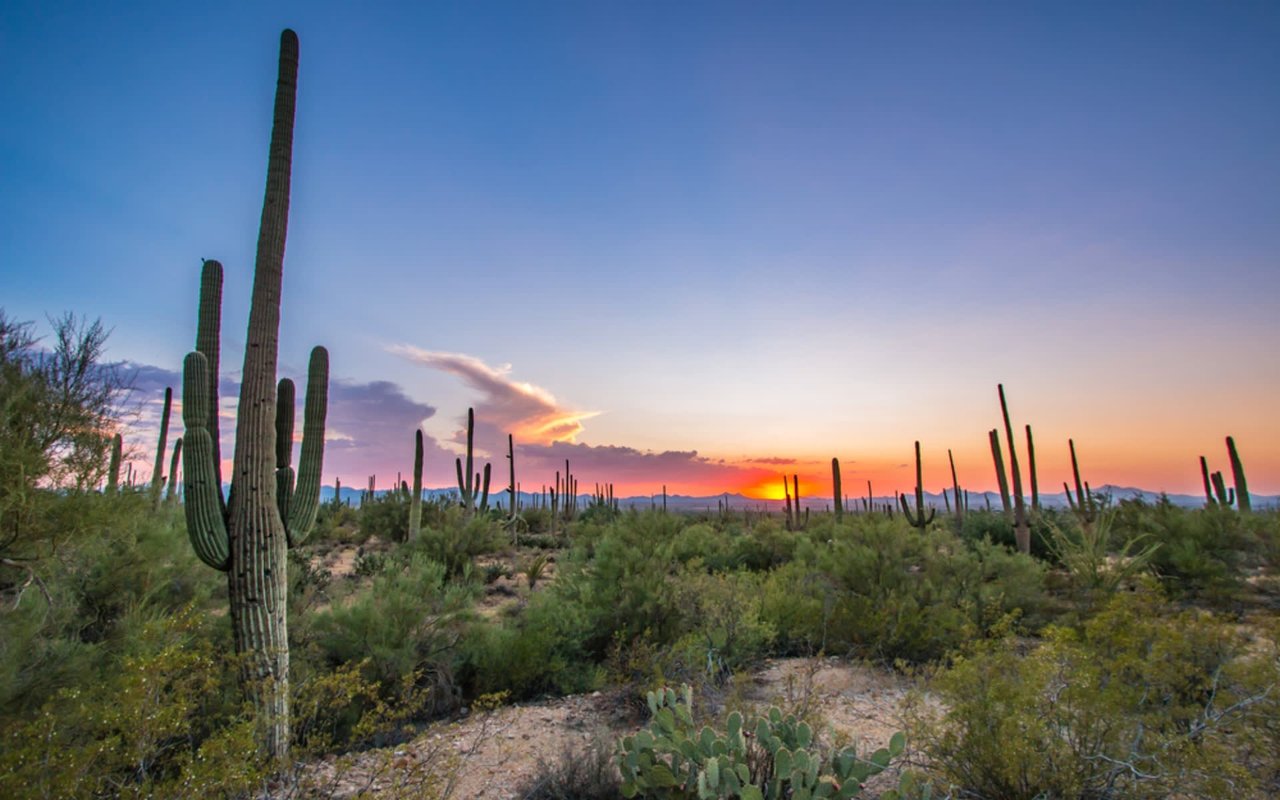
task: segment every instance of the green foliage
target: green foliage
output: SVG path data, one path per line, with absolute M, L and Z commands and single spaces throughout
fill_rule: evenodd
M 51 321 L 54 342 L 43 348 L 31 323 L 10 320 L 0 308 L 0 557 L 26 560 L 47 556 L 58 543 L 31 526 L 39 521 L 49 487 L 79 492 L 96 489 L 107 467 L 106 454 L 116 419 L 116 404 L 123 382 L 114 368 L 101 363 L 108 332 L 99 321 L 87 322 L 69 314 Z M 11 563 L 0 566 L 0 588 L 9 577 Z
M 904 734 L 896 734 L 889 746 L 864 759 L 851 747 L 825 754 L 809 724 L 772 706 L 766 713 L 747 717 L 736 711 L 729 713 L 723 733 L 707 726 L 698 731 L 692 716 L 692 690 L 686 684 L 679 693 L 669 688 L 647 694 L 652 720 L 644 731 L 620 739 L 617 759 L 623 778 L 623 797 L 670 798 L 739 798 L 759 800 L 782 798 L 851 798 L 860 793 L 863 780 L 884 770 L 904 748 Z
M 1164 500 L 1153 504 L 1126 499 L 1118 504 L 1114 529 L 1120 545 L 1139 539 L 1161 545 L 1150 560 L 1166 589 L 1176 595 L 1222 602 L 1232 599 L 1241 589 L 1245 568 L 1267 561 L 1269 541 L 1276 529 L 1274 515 L 1260 522 L 1221 506 L 1190 510 L 1177 507 Z
M 844 650 L 881 659 L 922 662 L 941 657 L 975 634 L 981 634 L 1009 613 L 1021 611 L 1033 625 L 1039 623 L 1039 613 L 1045 602 L 1042 587 L 1043 568 L 1034 560 L 988 542 L 965 543 L 943 530 L 918 530 L 897 519 L 858 517 L 853 522 L 815 532 L 798 547 L 794 564 L 774 572 L 765 585 L 764 618 L 783 634 L 790 648 Z
M 380 496 L 366 500 L 360 504 L 357 515 L 359 532 L 362 542 L 376 536 L 386 542 L 407 542 L 411 501 L 400 492 L 387 492 Z
M 1231 627 L 1200 611 L 1171 612 L 1152 591 L 1119 595 L 1079 632 L 1051 627 L 1038 648 L 1008 637 L 980 643 L 935 676 L 932 686 L 946 710 L 945 716 L 922 707 L 915 715 L 912 732 L 937 779 L 960 795 L 1004 798 L 1091 797 L 1245 796 L 1275 765 L 1274 757 L 1260 761 L 1251 756 L 1275 747 L 1275 730 L 1268 730 L 1274 711 L 1278 661 L 1244 657 L 1244 642 Z
M 129 649 L 131 639 L 148 621 L 225 593 L 225 583 L 202 567 L 185 543 L 185 536 L 172 509 L 151 510 L 142 493 L 129 493 L 111 497 L 94 494 L 47 495 L 38 522 L 39 530 L 58 531 L 63 540 L 57 558 L 38 563 L 36 575 L 44 592 L 29 587 L 15 607 L 8 606 L 0 614 L 0 715 L 32 712 L 65 687 L 83 685 L 101 677 L 114 653 Z
M 424 553 L 434 560 L 444 565 L 450 578 L 462 575 L 469 570 L 476 556 L 493 552 L 503 546 L 503 533 L 495 522 L 487 516 L 481 515 L 468 518 L 457 516 L 443 526 L 430 525 L 423 528 L 418 538 L 409 544 L 409 551 Z
M 376 574 L 369 589 L 352 597 L 350 601 L 316 614 L 313 623 L 314 646 L 330 668 L 353 662 L 363 662 L 365 677 L 391 691 L 416 675 L 417 687 L 432 690 L 431 706 L 439 711 L 454 706 L 459 698 L 455 673 L 459 642 L 465 629 L 466 613 L 479 588 L 471 584 L 446 581 L 446 568 L 423 553 L 414 552 L 401 559 L 389 559 Z
M 1078 524 L 1065 530 L 1054 525 L 1050 528 L 1052 534 L 1049 544 L 1055 558 L 1068 572 L 1074 590 L 1079 593 L 1087 606 L 1107 598 L 1123 585 L 1148 570 L 1161 544 L 1147 541 L 1145 535 L 1131 536 L 1114 552 L 1111 546 L 1114 512 L 1104 511 L 1095 516 L 1092 521 L 1077 520 Z

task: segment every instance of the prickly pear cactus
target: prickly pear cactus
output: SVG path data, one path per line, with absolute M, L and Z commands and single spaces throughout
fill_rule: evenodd
M 646 729 L 620 740 L 617 760 L 623 776 L 622 791 L 625 797 L 768 800 L 854 797 L 862 790 L 865 779 L 886 769 L 891 759 L 902 752 L 905 742 L 902 732 L 894 735 L 889 746 L 864 759 L 851 747 L 824 755 L 817 745 L 812 727 L 774 707 L 762 715 L 745 718 L 736 710 L 729 715 L 723 734 L 706 725 L 695 733 L 691 688 L 685 684 L 679 693 L 669 688 L 647 694 L 652 720 Z

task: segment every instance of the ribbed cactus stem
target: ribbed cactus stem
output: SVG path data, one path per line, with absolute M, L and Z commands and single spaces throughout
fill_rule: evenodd
M 290 548 L 299 544 L 311 533 L 318 513 L 323 464 L 324 440 L 327 412 L 329 361 L 327 348 L 316 346 L 312 351 L 309 360 L 307 393 L 304 403 L 303 435 L 298 466 L 296 485 L 291 493 L 288 517 L 284 520 Z
M 483 481 L 480 501 L 479 506 L 479 511 L 484 512 L 488 510 L 489 495 L 491 472 L 491 464 L 486 463 L 483 469 Z
M 216 484 L 221 498 L 222 472 L 220 440 L 218 379 L 220 366 L 220 346 L 221 306 L 223 283 L 223 267 L 218 260 L 205 260 L 202 265 L 197 324 L 196 350 L 205 356 L 208 374 L 213 379 L 202 390 L 205 402 L 211 411 L 203 425 L 210 434 Z M 191 401 L 184 388 L 184 404 Z
M 420 533 L 422 506 L 422 477 L 424 454 L 424 443 L 422 430 L 418 428 L 415 432 L 415 450 L 413 474 L 414 481 L 412 494 L 410 498 L 409 525 L 408 535 L 410 540 L 416 539 Z
M 838 522 L 842 520 L 844 510 L 841 478 L 840 469 L 838 458 L 832 457 L 832 464 L 833 501 L 835 518 Z
M 150 492 L 152 505 L 158 507 L 165 479 L 163 470 L 172 403 L 173 392 L 171 387 L 166 387 L 162 412 L 159 435 L 152 476 Z
M 1232 436 L 1226 436 L 1226 444 L 1229 455 L 1235 488 L 1235 496 L 1238 510 L 1243 513 L 1251 513 L 1251 503 L 1243 466 Z
M 292 448 L 295 418 L 296 388 L 294 382 L 288 378 L 281 378 L 277 385 L 276 396 L 275 440 L 276 480 L 276 502 L 282 521 L 289 520 L 289 508 L 294 487 L 295 476 L 292 466 Z

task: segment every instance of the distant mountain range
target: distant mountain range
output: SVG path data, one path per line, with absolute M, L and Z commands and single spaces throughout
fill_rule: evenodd
M 783 500 L 750 498 L 737 493 L 725 493 L 720 495 L 698 496 L 668 494 L 666 501 L 668 510 L 687 512 L 715 511 L 726 499 L 733 510 L 759 510 L 780 511 L 786 506 Z M 1093 490 L 1095 496 L 1106 495 L 1114 501 L 1139 498 L 1148 503 L 1157 502 L 1163 494 L 1138 488 L 1106 485 Z M 662 508 L 662 494 L 650 496 L 636 496 L 617 498 L 620 507 L 641 509 Z M 1001 508 L 1001 500 L 998 492 L 970 492 L 968 496 L 969 509 Z M 1179 507 L 1196 508 L 1205 505 L 1204 495 L 1167 494 L 1168 501 Z M 817 512 L 831 509 L 831 497 L 801 497 L 801 507 Z M 1064 493 L 1040 493 L 1041 505 L 1051 508 L 1065 508 L 1069 505 Z M 1250 493 L 1253 508 L 1280 507 L 1280 495 L 1262 495 Z M 364 490 L 343 486 L 341 492 L 342 501 L 357 507 L 360 503 Z M 944 511 L 950 499 L 939 493 L 924 492 L 925 504 Z M 457 494 L 457 489 L 423 489 L 427 499 Z M 490 504 L 506 506 L 509 494 L 503 490 L 490 493 Z M 520 502 L 524 505 L 539 502 L 542 498 L 536 493 L 520 492 Z M 853 510 L 863 510 L 865 497 L 848 496 L 848 507 Z M 895 502 L 894 496 L 879 495 L 872 498 L 876 507 Z M 327 502 L 334 498 L 333 486 L 322 486 L 321 500 Z M 591 499 L 591 494 L 579 495 L 579 508 L 585 507 Z M 380 497 L 392 490 L 378 490 L 375 494 Z M 914 503 L 914 495 L 908 495 L 908 501 Z

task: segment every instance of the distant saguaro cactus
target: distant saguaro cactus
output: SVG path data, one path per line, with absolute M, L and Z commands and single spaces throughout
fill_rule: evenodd
M 408 540 L 414 541 L 420 533 L 422 508 L 422 480 L 424 453 L 424 441 L 421 429 L 416 429 L 415 434 L 415 454 L 413 474 L 413 490 L 410 501 Z
M 833 501 L 835 518 L 838 522 L 842 519 L 844 510 L 841 478 L 840 469 L 838 458 L 832 457 Z
M 173 391 L 171 387 L 166 387 L 165 392 L 157 449 L 155 456 L 150 493 L 150 498 L 153 506 L 158 506 L 160 501 L 165 479 L 163 469 L 171 412 Z
M 1233 437 L 1227 436 L 1226 441 L 1235 487 L 1235 497 L 1238 510 L 1243 513 L 1251 513 L 1251 503 L 1244 471 Z
M 916 468 L 915 505 L 915 513 L 913 514 L 905 494 L 899 496 L 901 507 L 910 525 L 923 530 L 932 522 L 936 514 L 936 508 L 930 508 L 927 518 L 925 514 L 922 479 L 922 464 L 920 442 L 916 441 L 914 445 Z
M 118 492 L 123 445 L 121 434 L 117 433 L 112 438 L 111 443 L 110 458 L 107 475 L 107 482 L 104 494 L 113 495 Z
M 468 517 L 477 510 L 481 512 L 487 511 L 491 471 L 491 465 L 486 463 L 483 472 L 483 483 L 479 473 L 475 473 L 473 479 L 474 410 L 469 407 L 467 421 L 466 448 L 466 467 L 464 472 L 463 463 L 460 457 L 456 459 L 457 477 L 461 503 Z
M 206 564 L 227 572 L 234 647 L 242 658 L 241 681 L 262 722 L 262 747 L 272 758 L 285 759 L 290 744 L 286 549 L 301 542 L 311 530 L 318 504 L 325 418 L 327 411 L 328 351 L 314 347 L 310 359 L 302 445 L 296 488 L 289 457 L 292 447 L 292 409 L 278 413 L 277 391 L 285 400 L 294 393 L 291 381 L 276 385 L 281 288 L 288 213 L 299 47 L 293 30 L 282 32 L 266 190 L 260 228 L 237 419 L 234 469 L 229 500 L 222 497 L 218 435 L 218 365 L 222 268 L 218 261 L 205 261 L 202 276 L 196 350 L 184 359 L 183 417 L 186 428 L 183 468 L 187 527 L 195 552 Z

